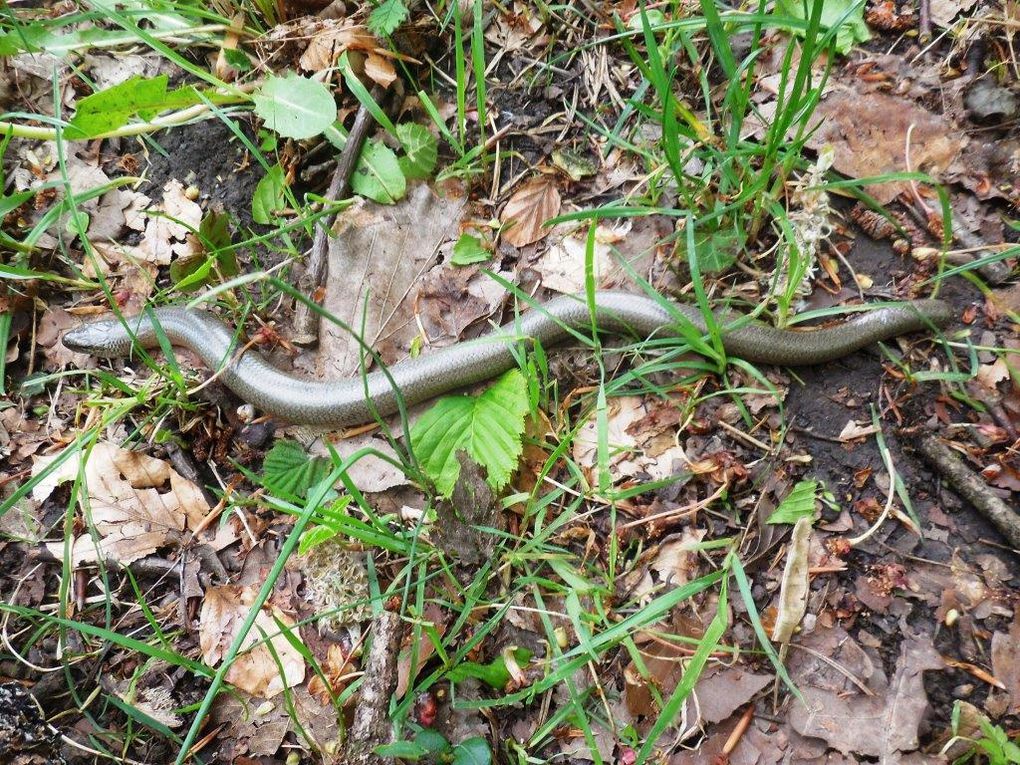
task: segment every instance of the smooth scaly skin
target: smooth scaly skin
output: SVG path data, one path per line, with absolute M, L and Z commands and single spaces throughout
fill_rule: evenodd
M 397 411 L 397 397 L 392 383 L 382 371 L 343 381 L 304 380 L 276 369 L 255 351 L 247 351 L 233 359 L 235 346 L 232 331 L 208 312 L 177 308 L 160 308 L 152 311 L 171 343 L 190 348 L 212 369 L 221 369 L 219 379 L 240 397 L 267 412 L 293 422 L 344 427 L 362 424 Z M 387 370 L 408 406 L 497 375 L 516 365 L 512 350 L 521 338 L 533 338 L 548 347 L 570 336 L 564 326 L 582 330 L 592 325 L 588 305 L 581 299 L 565 296 L 553 299 L 478 341 L 462 342 L 436 352 L 397 363 Z M 918 300 L 875 309 L 834 327 L 800 331 L 780 330 L 755 321 L 723 335 L 726 352 L 752 362 L 791 366 L 819 364 L 842 357 L 872 343 L 914 331 L 947 324 L 952 316 L 949 305 L 939 300 Z M 677 335 L 676 322 L 669 312 L 650 297 L 618 292 L 596 292 L 596 322 L 600 330 L 642 337 Z M 115 318 L 88 323 L 65 334 L 64 344 L 74 350 L 104 356 L 129 356 L 134 343 L 148 348 L 158 346 L 158 338 L 150 319 L 143 315 L 126 320 L 127 327 Z M 673 309 L 703 333 L 705 324 L 697 308 L 676 304 Z M 736 314 L 717 313 L 720 324 L 736 319 Z

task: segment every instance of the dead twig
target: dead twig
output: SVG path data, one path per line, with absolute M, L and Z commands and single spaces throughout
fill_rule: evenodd
M 960 458 L 934 435 L 923 435 L 915 443 L 916 448 L 926 461 L 942 475 L 957 494 L 972 505 L 1003 535 L 1015 551 L 1020 551 L 1020 515 L 992 492 L 982 478 L 964 464 Z
M 330 204 L 346 196 L 349 190 L 351 177 L 359 159 L 362 147 L 370 129 L 374 122 L 368 109 L 363 103 L 359 108 L 325 195 L 326 204 Z M 336 215 L 325 215 L 316 225 L 313 243 L 303 274 L 298 280 L 297 288 L 314 302 L 316 294 L 321 288 L 326 277 L 327 258 L 329 235 Z M 293 342 L 306 345 L 314 344 L 318 338 L 318 313 L 301 301 L 295 308 Z M 383 92 L 378 87 L 372 90 L 372 98 L 377 101 Z

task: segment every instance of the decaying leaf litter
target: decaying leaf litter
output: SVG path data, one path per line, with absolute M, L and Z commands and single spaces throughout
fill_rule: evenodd
M 730 10 L 674 4 L 425 8 L 388 0 L 372 9 L 289 7 L 219 18 L 113 16 L 98 22 L 70 6 L 4 12 L 4 125 L 16 124 L 4 154 L 4 406 L 0 411 L 2 522 L 4 719 L 33 720 L 33 737 L 6 723 L 0 747 L 20 761 L 350 761 L 386 757 L 464 761 L 935 762 L 966 755 L 979 740 L 991 762 L 1007 762 L 1020 708 L 1015 554 L 914 452 L 916 437 L 935 433 L 990 495 L 1016 506 L 1018 406 L 1015 263 L 1018 162 L 1016 3 L 823 4 L 831 47 L 802 8 L 779 2 L 762 30 Z M 60 335 L 88 317 L 201 297 L 278 364 L 310 376 L 340 377 L 477 336 L 533 300 L 598 286 L 639 290 L 645 282 L 682 300 L 762 304 L 780 324 L 833 306 L 939 292 L 955 305 L 957 321 L 937 342 L 917 336 L 797 373 L 731 363 L 723 373 L 667 344 L 582 336 L 568 349 L 522 355 L 522 372 L 485 397 L 442 404 L 343 439 L 256 417 L 183 354 L 104 362 L 63 348 Z M 316 218 L 331 218 L 330 167 L 359 108 L 375 121 L 332 230 L 327 280 L 306 295 L 366 341 L 323 319 L 313 348 L 290 333 L 297 284 Z M 423 439 L 414 424 L 483 416 L 505 393 L 527 414 Z M 71 121 L 58 140 L 50 116 Z

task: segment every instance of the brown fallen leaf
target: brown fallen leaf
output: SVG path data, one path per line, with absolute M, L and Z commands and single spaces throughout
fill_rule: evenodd
M 852 178 L 863 178 L 910 170 L 930 173 L 937 178 L 959 155 L 966 141 L 945 117 L 931 112 L 909 100 L 882 93 L 861 94 L 851 88 L 839 87 L 819 103 L 811 122 L 818 126 L 807 143 L 815 151 L 831 144 L 835 152 L 833 168 Z M 905 180 L 866 186 L 866 190 L 883 205 L 910 187 Z M 910 133 L 909 148 L 909 167 L 907 161 L 908 129 Z
M 992 666 L 996 679 L 1004 686 L 1005 694 L 1004 713 L 1013 715 L 1020 712 L 1020 619 L 1018 614 L 1014 614 L 1013 621 L 1008 632 L 997 632 L 993 635 L 991 643 L 991 652 Z
M 304 660 L 300 652 L 289 642 L 299 637 L 296 629 L 291 631 L 290 639 L 281 634 L 278 622 L 291 629 L 295 622 L 290 616 L 273 606 L 263 606 L 255 620 L 253 627 L 243 641 L 241 650 L 224 677 L 227 682 L 253 695 L 263 698 L 271 698 L 303 681 L 305 674 Z M 199 635 L 203 661 L 214 668 L 222 661 L 248 615 L 258 592 L 257 588 L 226 585 L 209 588 L 206 592 L 200 616 Z M 273 651 L 263 642 L 268 637 Z
M 919 746 L 919 727 L 928 705 L 923 680 L 923 671 L 943 668 L 943 663 L 928 637 L 903 640 L 894 678 L 887 680 L 881 668 L 872 664 L 868 673 L 856 672 L 836 655 L 832 658 L 853 676 L 853 680 L 831 666 L 812 659 L 797 662 L 790 674 L 803 693 L 803 701 L 796 701 L 790 711 L 790 724 L 800 735 L 824 740 L 829 746 L 845 754 L 857 754 L 879 758 L 884 762 L 897 762 Z M 844 651 L 853 641 L 848 636 L 840 643 Z M 858 684 L 863 682 L 872 695 L 864 694 Z M 827 630 L 833 637 L 838 630 Z M 824 633 L 816 639 L 825 640 Z M 826 653 L 824 645 L 820 653 Z
M 536 242 L 544 238 L 551 231 L 543 225 L 560 213 L 561 197 L 554 183 L 547 179 L 541 178 L 529 182 L 520 187 L 509 199 L 502 212 L 500 220 L 504 227 L 502 234 L 503 241 L 515 247 L 522 247 Z
M 649 416 L 660 409 L 674 416 L 675 412 L 671 405 L 653 397 L 624 396 L 611 399 L 607 410 L 609 454 L 608 466 L 613 483 L 642 474 L 649 480 L 665 479 L 689 467 L 688 459 L 677 433 L 679 425 L 675 417 L 658 420 Z M 598 421 L 594 413 L 579 429 L 572 446 L 573 458 L 582 468 L 593 471 L 598 468 Z M 640 431 L 632 426 L 644 419 L 645 425 Z
M 337 235 L 330 242 L 328 253 L 328 271 L 333 277 L 327 280 L 323 307 L 328 315 L 339 319 L 363 337 L 366 343 L 377 350 L 385 363 L 391 364 L 405 357 L 419 334 L 414 297 L 419 287 L 419 278 L 434 264 L 439 245 L 455 237 L 465 203 L 464 198 L 441 198 L 427 184 L 412 187 L 407 197 L 391 207 L 360 201 L 337 218 Z M 325 319 L 320 322 L 320 344 L 315 366 L 320 376 L 338 379 L 360 375 L 364 350 L 347 328 Z
M 73 540 L 72 565 L 103 559 L 127 564 L 153 553 L 170 542 L 188 526 L 195 527 L 210 509 L 199 487 L 173 470 L 167 462 L 104 441 L 95 445 L 87 456 L 82 452 L 63 463 L 39 483 L 32 492 L 33 500 L 42 501 L 60 484 L 73 480 L 82 472 L 92 525 L 99 537 L 96 543 L 88 532 Z M 59 455 L 33 457 L 32 476 L 41 474 Z M 54 555 L 63 557 L 63 542 L 47 545 Z

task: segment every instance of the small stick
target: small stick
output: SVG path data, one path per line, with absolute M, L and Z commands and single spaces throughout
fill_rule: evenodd
M 325 195 L 326 203 L 332 203 L 348 194 L 351 178 L 370 128 L 374 123 L 366 106 L 362 104 L 359 108 Z M 327 275 L 329 233 L 335 221 L 336 215 L 328 215 L 317 222 L 312 248 L 306 263 L 305 271 L 296 285 L 300 291 L 314 301 L 316 292 L 321 288 Z M 305 345 L 314 344 L 318 339 L 318 314 L 302 301 L 295 308 L 293 342 Z M 372 93 L 372 97 L 377 100 L 381 92 L 377 87 Z
M 919 0 L 919 41 L 924 44 L 931 40 L 932 34 L 931 7 L 931 0 Z
M 953 451 L 933 435 L 924 435 L 915 442 L 917 449 L 927 462 L 940 473 L 959 496 L 974 506 L 1006 539 L 1015 552 L 1020 550 L 1020 515 L 992 492 L 982 478 L 968 467 L 964 463 Z

